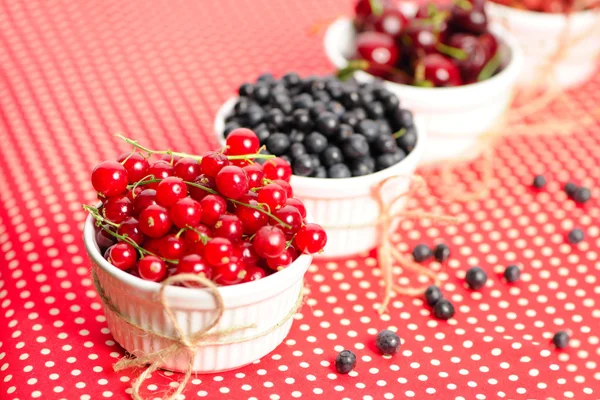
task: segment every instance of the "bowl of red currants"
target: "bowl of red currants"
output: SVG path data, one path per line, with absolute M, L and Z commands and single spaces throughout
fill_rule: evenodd
M 265 160 L 263 166 L 266 174 L 273 180 L 272 171 L 279 170 L 278 175 L 289 177 L 296 196 L 305 204 L 309 217 L 319 221 L 327 231 L 328 239 L 324 252 L 314 256 L 331 258 L 356 254 L 376 247 L 380 238 L 378 222 L 381 212 L 377 196 L 390 200 L 407 191 L 426 143 L 423 123 L 401 104 L 401 100 L 379 82 L 357 82 L 353 78 L 343 81 L 334 76 L 312 76 L 302 77 L 292 71 L 277 79 L 270 73 L 263 74 L 255 81 L 242 84 L 238 90 L 238 95 L 225 103 L 218 112 L 215 121 L 215 132 L 222 145 L 240 130 L 252 129 L 258 136 L 265 153 L 276 155 L 275 159 Z M 403 200 L 395 203 L 393 211 L 398 211 L 405 205 Z
M 565 88 L 574 86 L 588 80 L 597 69 L 597 60 L 600 53 L 600 3 L 595 2 L 595 9 L 591 9 L 594 1 L 552 0 L 493 0 L 488 2 L 486 10 L 491 20 L 502 25 L 515 36 L 525 53 L 525 65 L 518 81 L 525 86 L 533 83 L 552 84 Z
M 84 242 L 92 264 L 93 279 L 104 305 L 108 327 L 118 343 L 129 352 L 138 355 L 168 348 L 178 336 L 159 299 L 162 281 L 180 275 L 178 284 L 164 288 L 165 300 L 185 334 L 189 336 L 211 324 L 217 315 L 215 294 L 190 278 L 190 274 L 212 282 L 212 289 L 218 290 L 223 302 L 223 314 L 210 332 L 232 331 L 224 336 L 211 337 L 210 343 L 197 346 L 193 371 L 203 373 L 230 370 L 250 363 L 266 355 L 282 342 L 291 328 L 293 311 L 301 302 L 304 275 L 312 261 L 312 254 L 322 251 L 328 237 L 321 226 L 306 221 L 306 210 L 302 202 L 293 196 L 287 175 L 275 180 L 263 179 L 263 167 L 254 161 L 266 155 L 258 154 L 259 145 L 257 136 L 250 131 L 229 137 L 227 148 L 198 156 L 167 151 L 154 151 L 126 138 L 136 148 L 115 160 L 103 161 L 92 172 L 92 185 L 99 195 L 100 204 L 83 206 L 89 214 L 84 226 Z M 161 368 L 178 371 L 187 371 L 189 361 L 184 351 L 164 358 Z M 133 327 L 133 323 L 157 334 L 146 334 Z
M 522 53 L 516 41 L 500 26 L 488 24 L 483 0 L 458 0 L 447 6 L 438 6 L 430 2 L 417 8 L 413 3 L 403 3 L 401 8 L 390 1 L 360 0 L 356 3 L 354 18 L 339 18 L 328 27 L 324 40 L 325 51 L 329 59 L 339 70 L 340 75 L 352 74 L 361 82 L 382 79 L 386 87 L 400 98 L 405 106 L 423 118 L 429 139 L 423 158 L 426 163 L 458 158 L 470 158 L 478 155 L 481 149 L 479 136 L 493 128 L 501 119 L 509 105 L 523 61 Z

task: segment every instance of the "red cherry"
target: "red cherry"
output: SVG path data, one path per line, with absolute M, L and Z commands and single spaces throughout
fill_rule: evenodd
M 188 185 L 188 190 L 191 197 L 197 201 L 201 201 L 205 197 L 211 193 L 209 191 L 198 187 L 199 186 L 215 191 L 217 190 L 216 185 L 214 178 L 210 177 L 206 175 L 200 175 L 193 181 L 194 185 Z
M 170 207 L 174 205 L 177 201 L 186 197 L 187 195 L 187 187 L 181 178 L 175 177 L 168 177 L 161 181 L 158 185 L 156 189 L 156 199 L 157 203 L 166 207 Z
M 134 204 L 134 214 L 139 215 L 143 210 L 151 205 L 155 205 L 156 203 L 155 199 L 156 195 L 156 191 L 153 189 L 144 189 L 140 194 L 135 197 Z
M 247 267 L 256 265 L 260 259 L 258 255 L 257 255 L 255 251 L 252 243 L 247 241 L 243 241 L 236 244 L 234 248 L 234 256 L 238 257 Z
M 481 34 L 487 32 L 487 17 L 484 6 L 485 4 L 485 0 L 467 0 L 471 5 L 470 7 L 466 7 L 462 4 L 456 4 L 452 6 L 451 11 L 450 23 L 455 30 L 459 32 L 465 32 L 477 34 Z
M 487 37 L 482 40 L 474 35 L 466 34 L 453 34 L 449 40 L 449 45 L 456 48 L 463 50 L 467 56 L 465 60 L 454 60 L 460 71 L 464 83 L 472 83 L 477 82 L 479 75 L 489 60 L 494 55 L 497 48 L 497 43 L 492 35 L 482 35 Z
M 413 57 L 419 57 L 423 55 L 437 52 L 436 47 L 440 41 L 443 41 L 447 27 L 444 22 L 439 26 L 433 25 L 429 19 L 414 19 L 409 24 L 406 29 L 407 44 L 405 50 L 409 54 Z
M 154 238 L 158 238 L 168 233 L 172 226 L 172 222 L 169 216 L 168 210 L 158 205 L 151 205 L 143 210 L 140 214 L 139 219 L 139 226 L 141 231 L 146 235 Z
M 243 169 L 237 166 L 230 165 L 223 168 L 219 172 L 216 177 L 216 184 L 219 192 L 224 196 L 233 199 L 237 199 L 243 196 L 247 191 L 249 186 L 248 179 Z
M 105 229 L 100 228 L 96 234 L 96 242 L 101 250 L 106 249 L 114 244 L 115 244 L 116 241 L 114 237 L 108 233 L 107 233 Z
M 318 253 L 325 247 L 327 240 L 326 234 L 323 228 L 319 225 L 312 223 L 308 223 L 299 230 L 295 237 L 295 247 L 304 253 L 311 254 Z
M 264 204 L 268 206 L 270 211 L 273 212 L 283 206 L 287 200 L 287 196 L 285 190 L 280 186 L 274 183 L 270 183 L 261 189 L 258 194 L 258 202 Z
M 118 234 L 124 236 L 126 235 L 129 239 L 133 240 L 136 244 L 141 245 L 144 241 L 144 236 L 139 227 L 139 223 L 137 219 L 133 217 L 131 217 L 120 223 L 120 225 L 117 231 Z
M 232 155 L 245 155 L 257 153 L 260 147 L 260 143 L 258 137 L 252 130 L 245 128 L 237 128 L 229 133 L 226 140 L 227 154 Z
M 282 187 L 285 191 L 287 196 L 287 198 L 289 198 L 293 197 L 293 190 L 290 184 L 286 181 L 279 179 L 275 180 L 274 179 L 273 183 L 277 184 Z
M 462 81 L 459 68 L 449 58 L 439 54 L 428 54 L 421 59 L 420 62 L 423 66 L 424 70 L 424 76 L 425 80 L 431 82 L 434 87 L 450 87 L 462 85 Z
M 245 278 L 246 272 L 242 263 L 238 258 L 232 257 L 227 263 L 215 267 L 213 273 L 214 271 L 214 278 L 215 282 L 221 285 L 231 285 L 239 283 Z
M 122 164 L 127 171 L 128 178 L 128 182 L 132 184 L 141 180 L 148 175 L 149 163 L 140 153 L 134 153 L 128 152 L 120 155 L 117 161 Z
M 202 255 L 205 247 L 204 243 L 208 241 L 211 234 L 210 230 L 207 226 L 203 225 L 198 225 L 191 229 L 185 230 L 182 236 L 188 253 Z
M 227 156 L 221 153 L 212 152 L 207 154 L 202 157 L 201 166 L 201 173 L 207 176 L 215 178 L 221 169 L 226 166 L 230 165 L 229 161 L 227 158 Z
M 213 238 L 205 245 L 204 250 L 204 257 L 210 264 L 214 266 L 218 266 L 227 264 L 230 260 L 233 254 L 233 245 L 228 239 L 224 238 Z
M 110 263 L 116 267 L 122 270 L 126 270 L 133 267 L 137 260 L 137 254 L 135 248 L 128 243 L 120 242 L 108 248 L 105 254 L 105 259 Z
M 220 217 L 214 226 L 213 233 L 214 237 L 223 237 L 229 239 L 233 243 L 241 240 L 243 232 L 242 223 L 236 215 L 226 214 Z
M 299 199 L 295 198 L 288 198 L 286 201 L 286 205 L 290 205 L 294 207 L 299 211 L 302 218 L 302 219 L 306 218 L 307 213 L 304 205 Z
M 235 212 L 241 222 L 242 227 L 245 234 L 251 235 L 257 232 L 260 228 L 268 223 L 268 216 L 264 213 L 260 211 L 253 208 L 241 205 L 237 205 Z M 259 207 L 257 200 L 245 200 L 245 203 L 257 207 Z
M 107 197 L 111 197 L 125 192 L 127 188 L 128 180 L 127 172 L 124 166 L 115 161 L 108 160 L 100 163 L 93 170 L 91 178 L 92 184 L 95 190 L 99 193 Z
M 282 252 L 279 256 L 271 258 L 267 258 L 267 264 L 272 270 L 277 271 L 284 269 L 290 265 L 297 257 L 296 251 L 291 247 Z
M 380 16 L 374 16 L 372 24 L 377 32 L 383 33 L 395 38 L 397 38 L 401 35 L 408 24 L 408 20 L 400 10 L 396 8 L 386 8 Z
M 290 178 L 292 174 L 292 169 L 290 164 L 285 160 L 279 157 L 275 157 L 267 160 L 263 165 L 264 177 L 271 180 L 282 179 L 289 182 Z
M 136 186 L 136 187 L 132 189 L 127 191 L 127 196 L 132 202 L 133 203 L 135 199 L 144 189 L 144 187 L 142 186 Z
M 170 209 L 170 217 L 176 227 L 180 228 L 184 228 L 188 226 L 193 227 L 199 224 L 202 214 L 202 208 L 200 202 L 197 201 L 189 197 L 187 197 L 177 201 Z
M 302 225 L 303 219 L 300 213 L 296 207 L 290 205 L 286 205 L 272 214 L 286 224 L 290 226 L 290 228 L 285 227 L 275 220 L 271 218 L 271 224 L 278 227 L 284 231 L 287 236 L 291 236 L 295 233 L 300 229 Z
M 174 169 L 172 165 L 166 161 L 160 160 L 151 164 L 147 172 L 147 175 L 152 175 L 156 179 L 161 179 L 161 180 L 173 175 Z M 158 186 L 158 182 L 154 182 L 146 185 L 145 186 L 149 188 L 154 189 Z
M 260 164 L 251 164 L 242 168 L 246 174 L 248 178 L 249 185 L 249 189 L 262 186 L 262 180 L 264 176 L 264 172 Z
M 185 181 L 191 182 L 199 176 L 201 172 L 201 168 L 199 163 L 197 160 L 189 158 L 182 158 L 175 164 L 174 169 L 174 175 L 180 178 Z
M 133 205 L 130 199 L 125 195 L 118 195 L 106 199 L 102 207 L 102 212 L 105 218 L 112 222 L 117 223 L 117 224 L 123 221 L 129 217 L 133 214 Z
M 164 261 L 157 257 L 148 255 L 139 260 L 138 265 L 138 273 L 142 279 L 157 282 L 162 280 L 166 276 L 167 270 L 166 263 L 165 265 Z
M 176 269 L 176 273 L 180 274 L 185 273 L 189 273 L 203 276 L 210 280 L 212 276 L 212 267 L 206 263 L 204 259 L 200 255 L 194 254 L 189 254 L 182 257 L 177 265 Z M 204 285 L 194 282 L 183 282 L 183 285 L 189 287 L 201 287 Z
M 395 65 L 399 57 L 398 49 L 393 38 L 386 34 L 378 32 L 365 32 L 357 35 L 356 40 L 356 58 L 366 60 L 369 64 L 367 71 L 377 75 L 388 70 Z
M 252 242 L 255 250 L 258 255 L 264 258 L 278 257 L 285 249 L 286 245 L 286 240 L 285 235 L 281 229 L 273 226 L 264 226 L 256 233 Z
M 374 15 L 373 5 L 376 3 L 371 0 L 357 0 L 354 7 L 357 22 L 361 22 L 370 17 Z M 390 8 L 389 0 L 383 0 L 378 3 L 385 8 Z
M 185 250 L 185 245 L 183 239 L 173 234 L 170 234 L 160 239 L 160 250 L 159 252 L 161 256 L 167 259 L 174 260 L 180 258 L 184 254 Z
M 214 225 L 220 216 L 224 214 L 227 210 L 227 204 L 224 198 L 220 196 L 214 195 L 209 195 L 204 197 L 200 202 L 202 209 L 201 222 L 205 224 L 210 226 Z
M 261 279 L 265 277 L 266 273 L 264 269 L 260 267 L 256 266 L 248 266 L 250 267 L 246 267 L 246 273 L 243 280 L 244 283 Z

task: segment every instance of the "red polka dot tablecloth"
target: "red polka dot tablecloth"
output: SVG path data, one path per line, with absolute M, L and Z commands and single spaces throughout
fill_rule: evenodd
M 172 1 L 111 0 L 69 1 L 11 0 L 0 5 L 0 62 L 2 66 L 0 143 L 0 399 L 127 399 L 139 370 L 114 373 L 111 365 L 125 353 L 112 338 L 90 277 L 90 269 L 82 241 L 83 203 L 93 203 L 95 194 L 89 180 L 91 168 L 102 159 L 114 158 L 127 147 L 112 137 L 121 132 L 153 147 L 198 152 L 217 146 L 211 130 L 215 112 L 240 84 L 267 70 L 280 74 L 293 68 L 302 74 L 331 72 L 319 35 L 308 34 L 314 25 L 350 11 L 348 0 L 272 1 L 268 0 Z M 394 297 L 386 314 L 376 313 L 382 290 L 374 252 L 349 259 L 314 262 L 307 276 L 309 296 L 285 342 L 269 355 L 247 367 L 225 373 L 194 376 L 185 391 L 185 398 L 262 399 L 498 399 L 600 399 L 600 123 L 571 127 L 573 135 L 508 138 L 496 147 L 490 195 L 479 201 L 454 203 L 423 196 L 411 200 L 411 207 L 460 216 L 461 224 L 440 226 L 429 221 L 404 220 L 392 241 L 405 253 L 418 243 L 448 243 L 454 255 L 445 266 L 432 261 L 428 266 L 440 274 L 445 294 L 456 305 L 456 317 L 447 322 L 435 320 L 420 298 Z M 562 113 L 589 115 L 600 105 L 600 78 L 568 93 L 570 109 L 558 102 L 535 120 Z M 178 384 L 181 375 L 157 370 L 141 389 L 144 398 L 159 398 Z M 402 339 L 401 351 L 393 357 L 379 355 L 374 346 L 375 333 L 385 328 L 396 330 Z M 568 179 L 592 188 L 592 201 L 577 207 L 561 189 Z M 466 269 L 479 264 L 490 276 L 486 287 L 478 292 L 468 291 L 463 283 Z M 338 375 L 332 365 L 338 350 L 351 349 L 358 357 L 357 369 L 348 375 Z M 467 165 L 456 173 L 466 190 L 481 178 L 476 165 Z M 508 286 L 500 277 L 508 264 L 519 264 L 523 272 L 521 281 Z M 558 330 L 566 330 L 572 335 L 569 348 L 556 350 L 549 341 Z M 578 226 L 586 232 L 586 240 L 578 245 L 566 244 L 565 233 Z M 443 183 L 439 170 L 423 168 L 420 172 L 434 189 Z M 550 182 L 544 190 L 534 191 L 529 185 L 535 173 L 544 173 Z

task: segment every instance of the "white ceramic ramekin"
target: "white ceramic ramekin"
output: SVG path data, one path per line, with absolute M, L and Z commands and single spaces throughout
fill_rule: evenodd
M 415 120 L 418 139 L 415 148 L 405 159 L 389 168 L 366 176 L 340 179 L 302 177 L 293 175 L 291 180 L 294 196 L 303 201 L 310 218 L 325 228 L 328 238 L 324 252 L 315 256 L 321 258 L 328 258 L 348 256 L 372 249 L 378 245 L 380 238 L 376 221 L 381 211 L 374 197 L 373 189 L 381 182 L 393 176 L 399 177 L 386 183 L 382 191 L 383 199 L 390 200 L 407 191 L 425 146 L 426 136 L 422 121 L 418 116 Z M 215 132 L 220 143 L 224 144 L 223 134 L 226 116 L 230 114 L 237 99 L 232 97 L 218 111 L 215 122 Z M 394 206 L 393 212 L 400 211 L 404 206 L 405 200 L 400 200 Z M 391 230 L 395 229 L 398 224 L 393 224 Z
M 491 30 L 500 40 L 506 50 L 506 66 L 500 73 L 485 81 L 458 87 L 444 88 L 424 88 L 384 81 L 386 88 L 398 96 L 403 106 L 411 110 L 417 115 L 423 118 L 429 139 L 422 160 L 423 164 L 458 158 L 472 158 L 478 155 L 481 150 L 479 135 L 489 130 L 497 123 L 510 105 L 514 88 L 523 63 L 523 56 L 516 41 L 500 26 L 494 26 Z M 349 58 L 354 53 L 356 32 L 351 18 L 340 18 L 329 26 L 325 35 L 324 44 L 326 53 L 331 62 L 339 69 L 347 66 Z M 356 71 L 355 76 L 358 81 L 374 80 L 373 76 L 362 71 Z
M 255 324 L 256 328 L 250 328 L 228 335 L 226 339 L 249 337 L 267 331 L 284 319 L 297 303 L 303 286 L 303 277 L 312 261 L 312 255 L 302 255 L 287 268 L 274 274 L 257 281 L 218 288 L 225 305 L 225 310 L 219 322 L 210 332 L 221 331 L 231 328 Z M 118 309 L 139 325 L 166 335 L 176 336 L 176 331 L 165 313 L 158 299 L 160 284 L 143 280 L 118 269 L 103 259 L 96 242 L 93 219 L 89 216 L 84 225 L 84 242 L 95 273 L 104 292 Z M 286 337 L 291 327 L 293 318 L 289 318 L 284 324 L 262 337 L 237 343 L 198 347 L 193 370 L 198 373 L 210 373 L 234 369 L 249 364 L 273 351 Z M 181 327 L 188 335 L 210 324 L 216 314 L 214 298 L 208 290 L 172 286 L 165 289 L 166 298 Z M 129 352 L 134 354 L 154 352 L 168 347 L 174 342 L 142 333 L 117 317 L 110 309 L 104 307 L 108 326 L 116 341 Z M 185 371 L 188 367 L 188 358 L 183 351 L 181 355 L 165 359 L 161 368 L 174 371 Z
M 564 15 L 528 11 L 505 6 L 488 1 L 487 12 L 493 21 L 504 26 L 518 41 L 525 53 L 525 64 L 522 72 L 519 77 L 519 83 L 529 85 L 533 82 L 537 82 L 542 78 L 541 73 L 551 58 L 555 56 L 562 40 L 566 41 L 571 43 L 550 71 L 551 75 L 545 78 L 550 79 L 556 79 L 556 83 L 561 87 L 570 87 L 588 80 L 598 67 L 598 57 L 600 53 L 600 12 L 586 11 L 574 13 L 568 17 Z

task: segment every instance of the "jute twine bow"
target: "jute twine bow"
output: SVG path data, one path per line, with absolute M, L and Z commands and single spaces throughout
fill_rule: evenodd
M 297 300 L 294 305 L 289 311 L 277 324 L 262 332 L 246 337 L 223 339 L 218 339 L 246 329 L 256 328 L 255 324 L 236 326 L 216 331 L 211 331 L 219 322 L 225 310 L 224 302 L 217 286 L 210 280 L 202 276 L 194 274 L 179 274 L 171 276 L 162 282 L 159 291 L 159 301 L 175 330 L 176 336 L 166 335 L 143 326 L 134 321 L 120 311 L 105 293 L 98 279 L 95 269 L 92 269 L 93 282 L 98 293 L 105 306 L 118 318 L 138 330 L 146 334 L 173 342 L 169 347 L 153 352 L 140 355 L 134 358 L 123 358 L 113 365 L 114 371 L 149 365 L 132 384 L 132 397 L 136 400 L 143 400 L 140 394 L 140 388 L 143 382 L 168 359 L 182 353 L 188 354 L 188 365 L 183 379 L 173 393 L 164 395 L 163 400 L 174 400 L 182 393 L 190 379 L 196 358 L 196 351 L 199 347 L 239 343 L 253 340 L 265 336 L 279 328 L 292 318 L 303 302 L 303 289 L 301 289 Z M 165 290 L 168 286 L 184 282 L 195 282 L 205 287 L 211 294 L 215 301 L 217 314 L 212 322 L 199 330 L 188 335 L 181 327 L 173 311 L 169 306 L 165 294 Z

